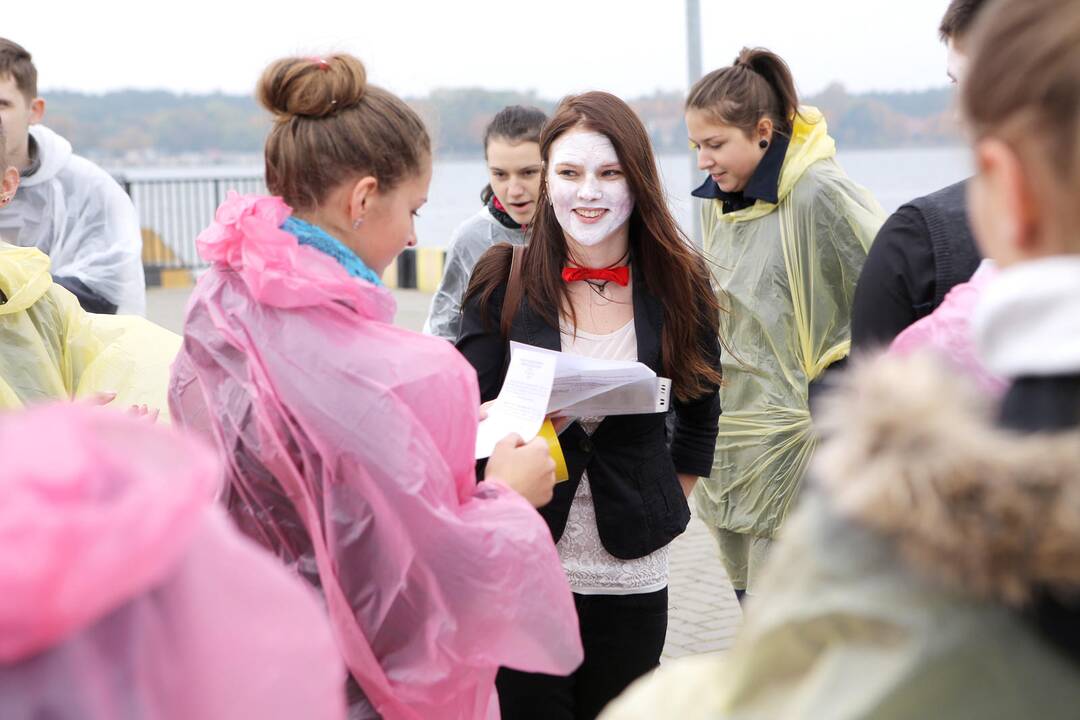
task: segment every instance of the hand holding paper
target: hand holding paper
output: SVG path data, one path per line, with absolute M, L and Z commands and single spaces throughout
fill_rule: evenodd
M 545 409 L 554 378 L 555 360 L 551 357 L 527 349 L 513 351 L 502 390 L 497 398 L 488 406 L 487 417 L 479 425 L 476 444 L 476 459 L 489 457 L 497 443 L 509 434 L 516 433 L 526 442 L 535 438 L 545 419 Z
M 485 479 L 496 478 L 514 490 L 536 508 L 544 506 L 551 500 L 555 482 L 558 478 L 557 464 L 550 454 L 548 442 L 542 437 L 521 445 L 520 440 L 516 434 L 507 436 L 497 443 L 490 457 L 485 470 Z
M 502 390 L 497 399 L 489 405 L 487 418 L 480 423 L 477 438 L 476 458 L 488 457 L 497 442 L 510 433 L 518 433 L 526 442 L 535 437 L 547 415 L 555 413 L 561 416 L 582 417 L 667 412 L 670 393 L 670 380 L 658 377 L 651 369 L 639 362 L 603 360 L 583 357 L 510 342 L 511 358 Z

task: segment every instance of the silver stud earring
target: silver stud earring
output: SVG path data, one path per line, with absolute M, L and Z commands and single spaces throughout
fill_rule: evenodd
M 359 228 L 363 223 L 363 219 L 361 218 L 356 218 L 352 223 L 352 227 L 354 230 L 359 229 Z

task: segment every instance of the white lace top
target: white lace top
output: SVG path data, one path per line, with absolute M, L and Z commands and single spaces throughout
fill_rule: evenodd
M 586 471 L 582 477 L 571 506 L 565 529 L 557 545 L 558 551 L 572 591 L 579 594 L 629 595 L 659 591 L 668 585 L 669 559 L 669 546 L 664 547 L 642 558 L 627 560 L 616 558 L 603 547 L 600 539 L 588 476 Z M 637 345 L 634 324 L 633 320 L 611 334 L 597 335 L 578 330 L 575 336 L 569 328 L 562 328 L 561 343 L 563 352 L 590 357 L 618 360 L 637 360 Z M 590 436 L 603 418 L 583 418 L 578 421 Z

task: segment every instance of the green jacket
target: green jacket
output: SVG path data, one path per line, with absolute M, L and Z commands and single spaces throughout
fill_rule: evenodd
M 1080 666 L 1046 641 L 1022 612 L 1037 591 L 1074 592 L 1080 585 L 1080 433 L 1018 436 L 995 428 L 989 407 L 957 378 L 922 358 L 887 359 L 855 371 L 855 380 L 830 401 L 822 425 L 825 439 L 814 461 L 814 480 L 776 545 L 733 648 L 721 659 L 696 660 L 683 669 L 676 664 L 632 688 L 603 716 L 603 720 L 654 718 L 749 720 L 906 720 L 911 718 L 1064 720 L 1077 717 L 1080 706 Z M 685 697 L 686 709 L 672 704 Z

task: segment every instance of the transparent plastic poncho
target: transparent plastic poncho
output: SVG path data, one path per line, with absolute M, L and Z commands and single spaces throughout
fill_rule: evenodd
M 455 231 L 448 246 L 442 277 L 433 298 L 423 332 L 454 342 L 457 338 L 460 329 L 462 304 L 474 268 L 481 255 L 496 243 L 524 244 L 526 240 L 525 232 L 520 229 L 507 228 L 497 221 L 485 205 L 480 211 L 460 225 Z
M 35 247 L 51 257 L 53 273 L 58 277 L 74 277 L 118 308 L 117 313 L 143 315 L 146 307 L 145 282 L 142 261 L 142 237 L 138 216 L 130 198 L 113 178 L 99 167 L 72 152 L 70 143 L 46 127 L 38 125 L 29 130 L 37 145 L 42 164 L 33 175 L 23 178 L 11 203 L 0 211 L 0 234 L 10 243 L 24 247 Z
M 724 382 L 720 392 L 723 406 L 712 476 L 699 484 L 695 496 L 700 513 L 712 527 L 758 538 L 771 538 L 784 522 L 815 446 L 808 406 L 808 387 L 831 364 L 847 356 L 850 346 L 850 316 L 854 288 L 868 250 L 885 215 L 870 193 L 850 180 L 834 159 L 835 145 L 818 110 L 804 106 L 796 119 L 780 179 L 778 205 L 760 201 L 745 210 L 723 214 L 719 200 L 708 201 L 703 208 L 704 249 L 710 263 L 721 306 L 721 336 L 729 350 L 723 362 Z
M 343 659 L 366 698 L 354 696 L 350 718 L 378 714 L 387 719 L 498 717 L 494 680 L 498 667 L 566 675 L 580 664 L 582 652 L 573 600 L 547 525 L 524 499 L 499 482 L 476 483 L 473 461 L 480 399 L 475 371 L 449 343 L 393 326 L 394 300 L 387 290 L 349 276 L 335 261 L 280 229 L 290 210 L 279 198 L 232 195 L 197 242 L 202 256 L 214 266 L 200 279 L 187 310 L 183 348 L 174 367 L 171 394 L 174 419 L 211 437 L 228 466 L 224 501 L 237 525 L 322 591 Z
M 33 248 L 19 248 L 0 243 L 0 291 L 6 299 L 0 306 L 0 412 L 50 400 L 84 398 L 100 393 L 116 394 L 112 406 L 123 408 L 141 404 L 161 412 L 161 421 L 168 421 L 167 391 L 170 365 L 180 347 L 180 337 L 138 316 L 86 314 L 72 294 L 52 281 L 48 256 Z

